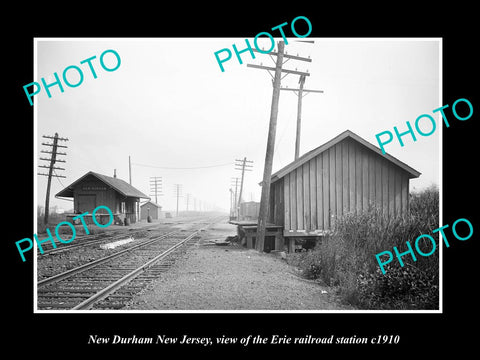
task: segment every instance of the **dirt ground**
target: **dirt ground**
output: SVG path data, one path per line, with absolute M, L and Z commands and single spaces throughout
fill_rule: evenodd
M 354 309 L 340 303 L 330 288 L 321 286 L 317 283 L 303 279 L 296 274 L 296 270 L 285 262 L 279 255 L 262 253 L 236 245 L 219 246 L 214 243 L 236 234 L 236 227 L 229 224 L 216 224 L 208 230 L 204 231 L 200 240 L 194 245 L 187 248 L 178 258 L 171 268 L 139 294 L 136 295 L 125 309 L 130 310 L 348 310 Z

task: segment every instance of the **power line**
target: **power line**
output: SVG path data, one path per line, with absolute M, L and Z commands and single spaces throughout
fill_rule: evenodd
M 192 167 L 170 167 L 151 165 L 135 163 L 131 163 L 134 165 L 146 167 L 163 169 L 176 170 L 187 170 L 200 169 L 211 168 L 227 166 L 230 166 L 234 163 L 230 162 L 228 163 L 213 165 L 202 166 Z
M 61 185 L 65 190 L 65 186 L 60 179 L 60 178 L 54 169 L 53 171 L 56 176 L 55 176 L 57 180 Z

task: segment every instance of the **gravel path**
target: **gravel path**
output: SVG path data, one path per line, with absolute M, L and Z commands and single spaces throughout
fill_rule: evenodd
M 301 278 L 295 274 L 295 269 L 277 255 L 261 253 L 254 250 L 248 250 L 238 245 L 218 246 L 212 242 L 224 240 L 227 236 L 236 234 L 235 226 L 228 224 L 217 224 L 201 234 L 201 239 L 194 245 L 185 249 L 171 268 L 139 294 L 135 296 L 125 309 L 136 310 L 302 310 L 332 310 L 353 309 L 350 307 L 341 305 L 331 289 Z

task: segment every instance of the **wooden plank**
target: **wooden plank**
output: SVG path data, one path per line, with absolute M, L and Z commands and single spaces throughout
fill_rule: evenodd
M 342 141 L 342 170 L 342 213 L 343 215 L 349 211 L 349 174 L 348 151 L 348 141 Z
M 283 235 L 281 231 L 277 231 L 275 234 L 275 250 L 283 251 L 284 249 L 284 239 Z
M 389 214 L 389 210 L 388 191 L 388 164 L 387 160 L 382 159 L 381 163 L 382 183 L 382 206 L 383 212 L 387 215 Z
M 303 174 L 302 167 L 300 167 L 295 170 L 296 174 L 296 188 L 297 210 L 297 227 L 296 229 L 300 230 L 304 230 L 303 211 L 304 207 L 303 200 Z
M 406 211 L 409 212 L 410 201 L 409 190 L 409 182 L 407 179 L 407 202 Z
M 376 154 L 370 151 L 368 151 L 369 157 L 369 175 L 368 179 L 369 183 L 369 203 L 374 204 L 375 204 L 376 200 L 375 183 L 376 179 L 375 168 L 375 160 Z
M 368 209 L 369 197 L 369 193 L 368 172 L 369 168 L 368 161 L 368 154 L 366 149 L 362 149 L 362 207 L 363 211 Z
M 355 157 L 356 179 L 355 184 L 356 182 L 356 210 L 357 214 L 361 212 L 362 210 L 362 194 L 363 190 L 362 181 L 362 156 L 363 156 L 361 147 L 360 146 L 356 146 Z
M 247 248 L 251 249 L 252 247 L 253 249 L 253 234 L 249 232 L 246 233 L 246 238 Z
M 290 253 L 294 253 L 295 251 L 295 238 L 291 237 L 287 239 L 288 243 L 288 252 Z
M 293 231 L 284 231 L 282 235 L 286 238 L 299 237 L 313 237 L 324 236 L 332 233 L 332 230 L 317 230 L 309 232 L 303 231 L 295 231 L 291 230 Z
M 402 187 L 401 185 L 402 181 L 401 177 L 402 175 L 400 170 L 399 169 L 395 169 L 395 174 L 394 172 L 395 178 L 395 214 L 396 216 L 400 215 L 402 210 L 401 195 Z
M 330 202 L 329 198 L 330 194 L 329 179 L 329 150 L 327 149 L 322 155 L 323 167 L 323 171 L 322 175 L 323 179 L 323 212 L 324 226 L 324 230 L 330 230 Z
M 284 187 L 283 185 L 284 193 L 284 228 L 289 230 L 291 229 L 290 210 L 290 174 L 286 174 L 284 178 Z
M 276 223 L 276 211 L 278 204 L 278 200 L 276 195 L 278 190 L 277 191 L 279 182 L 275 182 L 271 188 L 270 194 L 271 196 L 270 212 L 269 217 L 269 222 Z
M 269 195 L 269 201 L 267 215 L 267 222 L 274 223 L 274 214 L 275 198 L 274 194 L 275 194 L 276 183 L 275 183 L 271 185 Z
M 316 158 L 309 161 L 309 172 L 310 194 L 310 225 L 312 230 L 318 229 L 317 224 L 317 198 L 316 175 Z
M 375 190 L 375 198 L 376 204 L 381 210 L 382 206 L 382 185 L 381 164 L 381 159 L 376 156 L 374 156 L 375 160 Z
M 349 161 L 349 211 L 354 213 L 356 210 L 356 179 L 355 154 L 355 150 L 356 144 L 350 140 L 349 145 L 349 149 L 348 153 Z
M 309 161 L 301 167 L 303 172 L 302 177 L 303 175 L 303 204 L 304 206 L 303 211 L 304 229 L 311 230 L 310 200 L 310 190 Z
M 342 215 L 343 207 L 343 188 L 342 168 L 343 170 L 342 163 L 342 148 L 341 143 L 335 144 L 335 181 L 336 195 L 335 193 L 336 201 L 336 212 L 335 214 L 337 217 Z
M 291 208 L 290 206 L 291 214 L 291 224 L 290 229 L 292 230 L 296 230 L 297 228 L 297 209 L 296 188 L 296 171 L 292 171 L 290 174 L 290 202 Z
M 408 200 L 409 196 L 408 191 L 408 185 L 409 181 L 408 177 L 404 174 L 403 173 L 401 184 L 401 195 L 402 209 L 402 213 L 405 214 L 407 213 L 408 209 Z
M 388 185 L 389 192 L 388 190 L 389 198 L 389 213 L 392 217 L 395 213 L 395 169 L 393 164 L 389 164 L 389 170 L 388 174 L 389 178 L 389 187 Z
M 280 209 L 281 204 L 280 203 L 279 188 L 280 190 L 280 181 L 278 181 L 275 183 L 274 192 L 274 202 L 272 222 L 275 224 L 282 225 L 278 223 L 278 213 Z
M 316 203 L 317 207 L 317 229 L 325 229 L 324 224 L 324 220 L 323 216 L 324 211 L 323 198 L 323 158 L 321 154 L 316 157 L 316 173 L 315 175 L 317 183 L 316 184 L 316 195 L 317 199 Z
M 285 221 L 284 212 L 285 201 L 284 198 L 284 189 L 283 191 L 284 185 L 284 179 L 282 178 L 279 182 L 277 190 L 278 190 L 278 208 L 276 218 L 276 224 L 284 226 Z
M 335 172 L 335 147 L 329 148 L 329 184 L 330 196 L 329 194 L 330 200 L 330 227 L 333 228 L 334 226 L 334 217 L 336 214 L 336 201 Z
M 274 232 L 283 229 L 283 227 L 279 225 L 272 225 L 268 224 L 267 226 L 266 224 L 266 230 L 269 231 Z M 254 234 L 258 227 L 258 225 L 244 225 L 240 227 L 247 231 L 252 231 Z

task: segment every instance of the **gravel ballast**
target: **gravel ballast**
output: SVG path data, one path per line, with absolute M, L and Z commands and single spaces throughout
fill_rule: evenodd
M 236 227 L 229 224 L 217 224 L 201 233 L 201 239 L 181 252 L 173 265 L 147 288 L 135 296 L 124 309 L 129 310 L 350 310 L 354 308 L 339 303 L 331 288 L 322 286 L 315 282 L 303 279 L 296 274 L 296 270 L 278 255 L 262 253 L 252 249 L 246 249 L 237 244 L 219 245 L 214 243 L 224 243 L 225 238 L 236 234 Z

